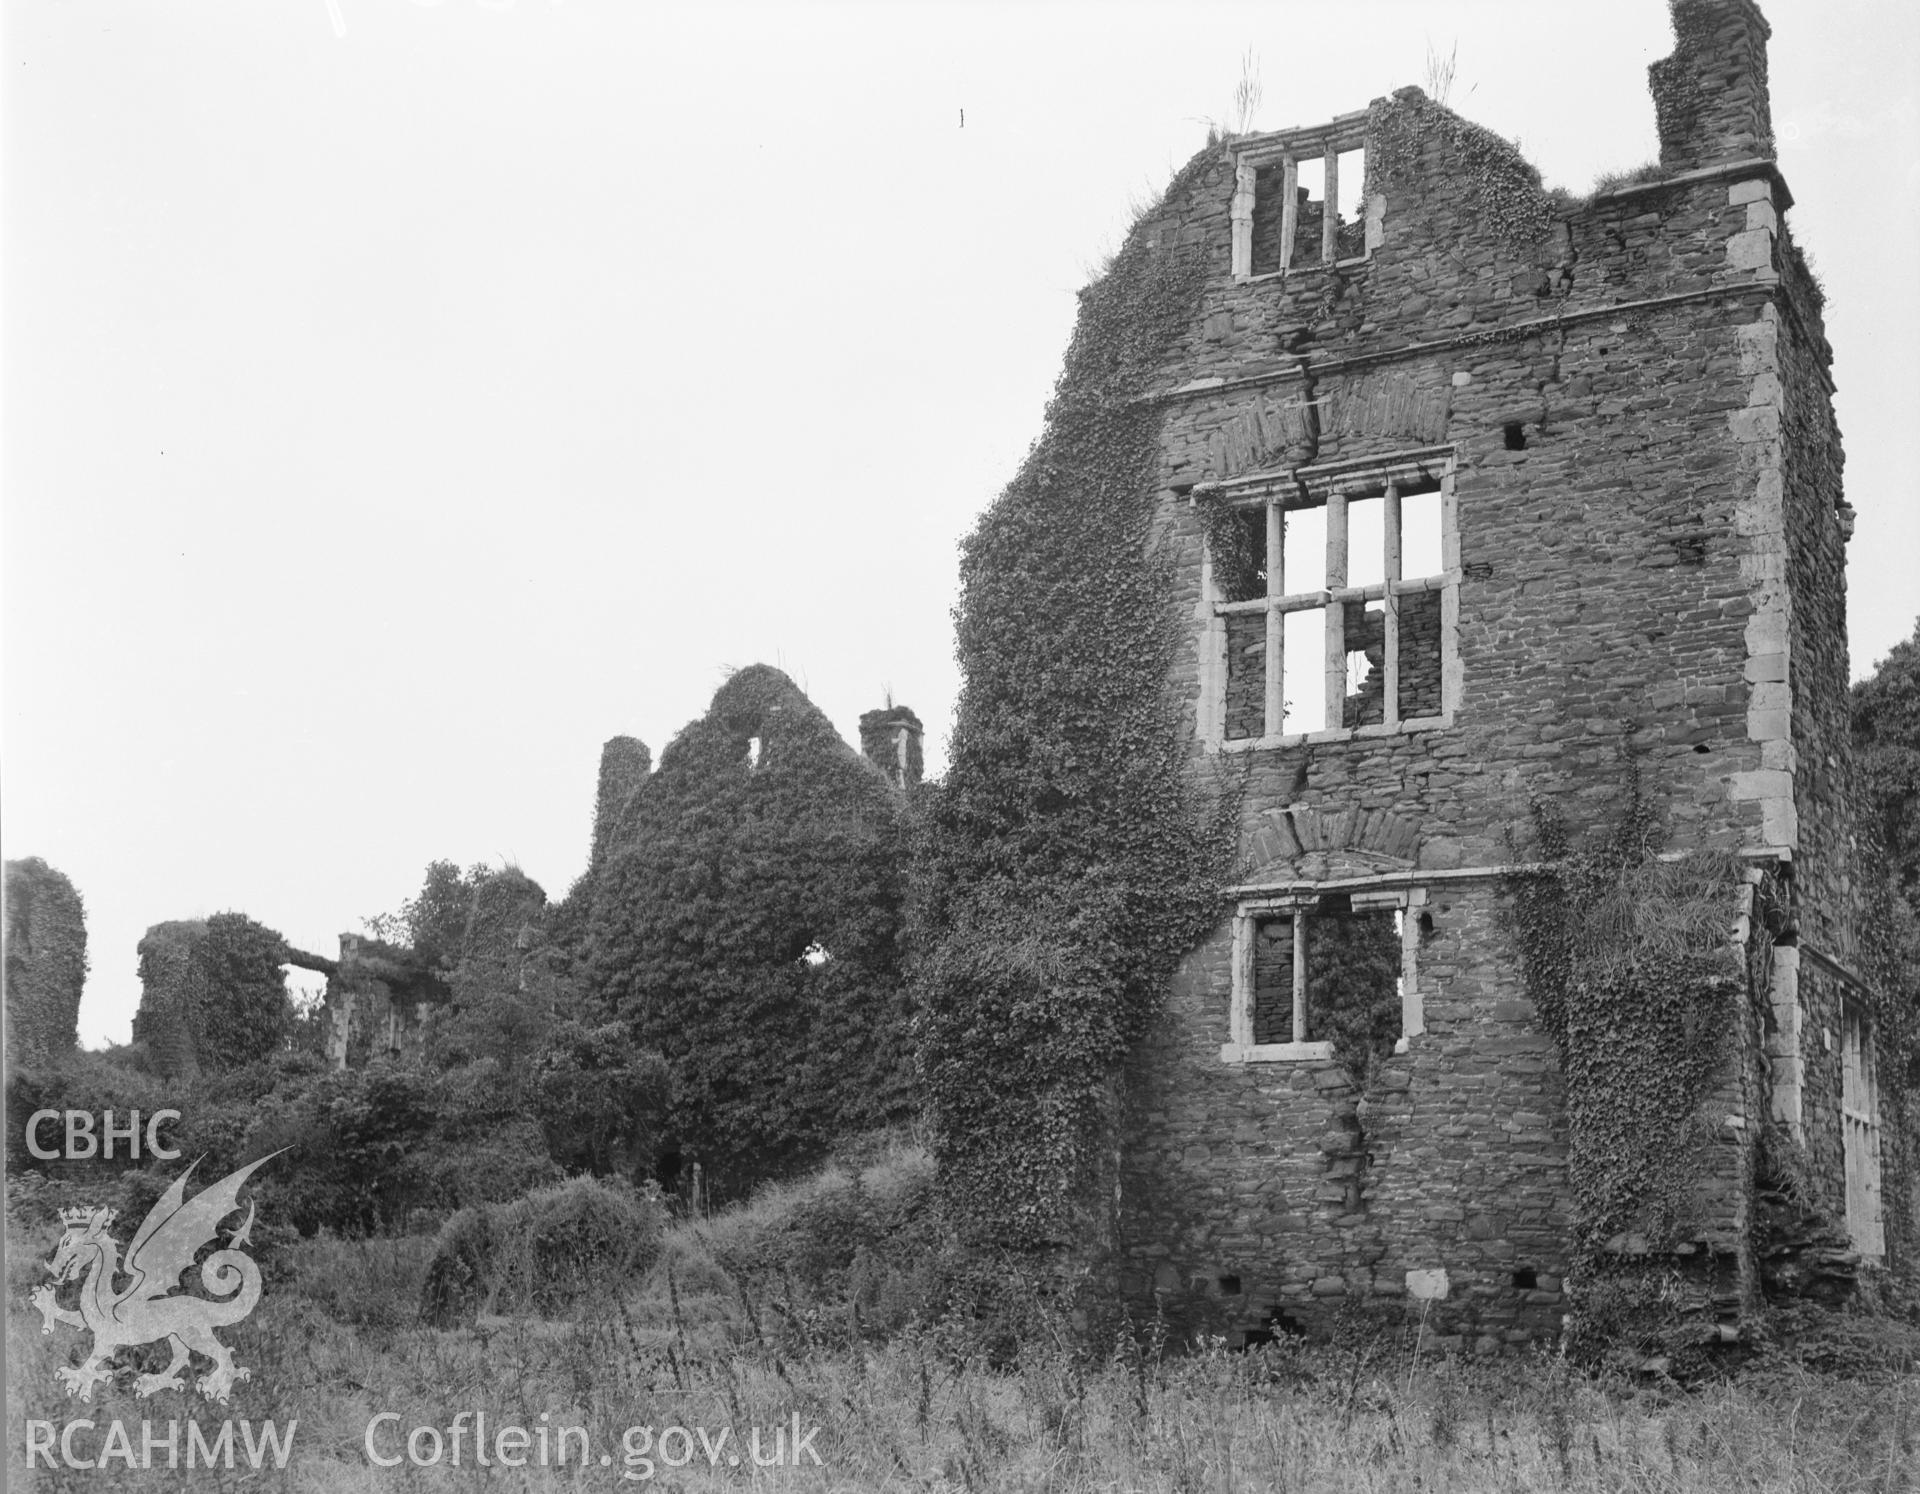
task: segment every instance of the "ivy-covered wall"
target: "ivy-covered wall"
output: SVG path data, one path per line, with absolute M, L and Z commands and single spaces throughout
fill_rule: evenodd
M 1221 784 L 1194 780 L 1175 673 L 1184 638 L 1164 520 L 1154 501 L 1161 414 L 1145 397 L 1168 375 L 1175 344 L 1197 313 L 1207 265 L 1190 193 L 1209 163 L 1196 161 L 1174 179 L 1163 206 L 1142 215 L 1105 275 L 1088 288 L 1044 431 L 1023 467 L 963 544 L 956 628 L 962 683 L 946 776 L 926 801 L 916 866 L 917 988 L 922 1005 L 921 1070 L 945 1198 L 972 1238 L 1022 1248 L 1110 1246 L 1121 1065 L 1158 1010 L 1170 971 L 1200 933 L 1231 850 L 1217 811 Z
M 72 1051 L 77 1044 L 77 1015 L 88 967 L 83 901 L 68 878 L 39 857 L 5 862 L 5 933 L 6 1043 L 10 1063 L 41 1063 Z
M 669 1062 L 675 1089 L 661 1150 L 688 1168 L 697 1162 L 714 1188 L 730 1192 L 816 1159 L 840 1136 L 900 1119 L 909 1111 L 908 1001 L 901 960 L 906 800 L 880 770 L 843 742 L 823 714 L 780 671 L 759 664 L 735 673 L 716 694 L 706 715 L 688 725 L 662 752 L 658 768 L 627 801 L 591 889 L 585 961 L 592 996 Z
M 274 1053 L 285 1044 L 292 1015 L 284 981 L 287 948 L 284 937 L 235 911 L 205 919 L 167 922 L 150 927 L 138 945 L 142 997 L 133 1021 L 133 1039 L 148 1050 L 155 1072 L 170 1079 L 225 1072 Z
M 622 735 L 611 738 L 603 745 L 597 780 L 589 876 L 602 865 L 622 814 L 634 795 L 646 781 L 652 770 L 651 753 L 645 744 L 636 738 Z

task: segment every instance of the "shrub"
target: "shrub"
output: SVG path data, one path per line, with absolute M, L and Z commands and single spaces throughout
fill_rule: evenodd
M 625 1282 L 645 1272 L 658 1256 L 664 1213 L 657 1201 L 626 1186 L 581 1178 L 537 1190 L 512 1202 L 462 1209 L 446 1222 L 438 1235 L 422 1291 L 421 1315 L 431 1324 L 446 1325 L 481 1312 L 498 1309 L 549 1316 L 581 1302 L 617 1292 Z
M 799 1182 L 764 1186 L 749 1204 L 696 1228 L 695 1233 L 715 1259 L 730 1275 L 775 1278 L 820 1298 L 843 1296 L 857 1260 L 903 1267 L 937 1248 L 941 1235 L 936 1206 L 933 1161 L 919 1148 L 900 1147 L 863 1170 L 831 1165 Z
M 120 1170 L 138 1165 L 124 1142 L 117 1143 L 115 1157 L 70 1162 L 33 1158 L 26 1148 L 26 1122 L 35 1112 L 46 1109 L 87 1111 L 95 1116 L 113 1110 L 116 1124 L 125 1124 L 131 1111 L 140 1111 L 145 1149 L 145 1122 L 158 1108 L 184 1109 L 177 1090 L 170 1091 L 122 1059 L 125 1050 L 102 1052 L 74 1050 L 53 1059 L 15 1070 L 9 1077 L 6 1096 L 6 1157 L 8 1172 L 16 1177 L 24 1171 L 93 1176 L 101 1169 Z M 46 1122 L 39 1137 L 43 1146 L 54 1143 L 58 1126 Z M 177 1134 L 177 1126 L 171 1122 L 159 1133 L 164 1141 Z

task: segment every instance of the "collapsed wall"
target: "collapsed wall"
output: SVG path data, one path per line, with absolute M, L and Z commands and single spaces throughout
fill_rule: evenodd
M 592 997 L 672 1066 L 676 1092 L 662 1155 L 671 1182 L 698 1163 L 713 1186 L 737 1189 L 818 1158 L 837 1137 L 897 1120 L 908 1112 L 908 1012 L 901 975 L 901 920 L 905 887 L 904 796 L 886 769 L 847 747 L 818 708 L 779 670 L 754 665 L 730 676 L 702 717 L 688 724 L 662 752 L 657 769 L 629 794 L 587 886 L 586 975 Z M 889 718 L 904 732 L 913 714 L 900 708 Z
M 77 1043 L 77 1016 L 88 967 L 84 906 L 69 878 L 37 856 L 5 862 L 5 938 L 6 1046 L 10 1064 L 45 1062 L 73 1050 Z

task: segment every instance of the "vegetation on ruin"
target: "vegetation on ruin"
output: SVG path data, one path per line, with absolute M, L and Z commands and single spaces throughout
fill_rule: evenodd
M 1514 143 L 1436 103 L 1417 88 L 1401 89 L 1371 114 L 1366 165 L 1368 194 L 1419 189 L 1422 193 L 1459 200 L 1471 218 L 1490 227 L 1512 247 L 1523 249 L 1543 239 L 1552 224 L 1553 205 L 1537 170 Z
M 71 1051 L 77 1042 L 77 1015 L 89 963 L 83 901 L 69 879 L 38 856 L 4 863 L 6 1031 L 10 1052 L 45 1060 Z
M 1746 974 L 1730 941 L 1743 872 L 1736 855 L 1700 850 L 1664 856 L 1660 826 L 1634 759 L 1627 758 L 1618 819 L 1576 842 L 1550 804 L 1537 800 L 1532 809 L 1535 848 L 1545 867 L 1505 879 L 1522 971 L 1540 1023 L 1556 1042 L 1564 1078 L 1568 1142 L 1567 1173 L 1574 1200 L 1574 1264 L 1568 1288 L 1594 1327 L 1642 1307 L 1634 1287 L 1606 1281 L 1628 1263 L 1682 1244 L 1691 1225 L 1686 1204 L 1712 1133 L 1703 1129 L 1699 1108 L 1732 1063 L 1734 1026 L 1745 1004 Z
M 1920 624 L 1912 636 L 1896 645 L 1868 678 L 1852 686 L 1852 738 L 1863 825 L 1884 849 L 1898 892 L 1920 909 Z
M 901 798 L 883 775 L 843 743 L 824 715 L 778 670 L 756 665 L 731 676 L 706 712 L 664 749 L 657 770 L 628 803 L 594 883 L 587 949 L 590 994 L 601 1012 L 626 1024 L 639 1042 L 665 1056 L 674 1078 L 665 1134 L 689 1161 L 698 1160 L 710 1182 L 728 1191 L 817 1160 L 836 1137 L 897 1119 L 909 1106 L 908 1015 L 901 972 L 905 839 Z
M 1107 1136 L 1118 1066 L 1157 1009 L 1175 965 L 1220 914 L 1217 895 L 1232 842 L 1220 809 L 1191 784 L 1181 706 L 1167 682 L 1183 636 L 1171 601 L 1170 558 L 1152 531 L 1159 412 L 1141 398 L 1194 313 L 1206 271 L 1202 256 L 1165 243 L 1151 211 L 1134 228 L 1106 274 L 1082 293 L 1080 315 L 1042 435 L 1020 471 L 963 543 L 956 631 L 962 681 L 946 779 L 929 794 L 921 824 L 915 893 L 921 1068 L 946 1198 L 970 1236 L 1020 1248 L 1087 1240 L 1102 1227 L 1084 1214 Z M 1176 199 L 1214 162 L 1204 153 L 1168 189 Z
M 238 912 L 225 912 L 206 919 L 154 924 L 138 945 L 142 1000 L 133 1022 L 135 1040 L 148 1046 L 163 1072 L 175 1075 L 201 1070 L 218 1074 L 272 1055 L 284 1046 L 293 1018 L 282 969 L 288 950 L 283 936 Z
M 402 1431 L 483 1412 L 489 1425 L 580 1425 L 622 1472 L 626 1429 L 652 1427 L 653 1483 L 693 1489 L 743 1488 L 743 1469 L 710 1465 L 696 1441 L 691 1466 L 670 1469 L 657 1455 L 663 1427 L 730 1428 L 737 1447 L 751 1426 L 819 1425 L 819 1461 L 777 1475 L 783 1489 L 829 1489 L 1230 1491 L 1305 1488 L 1332 1491 L 1706 1491 L 1913 1490 L 1920 1449 L 1912 1344 L 1862 1318 L 1834 1320 L 1820 1337 L 1776 1338 L 1744 1377 L 1686 1395 L 1664 1380 L 1582 1376 L 1550 1351 L 1480 1362 L 1433 1358 L 1416 1318 L 1349 1316 L 1342 1340 L 1316 1347 L 1290 1338 L 1238 1355 L 1214 1340 L 1176 1345 L 1153 1325 L 1100 1360 L 1076 1356 L 1057 1308 L 1028 1298 L 1021 1345 L 994 1363 L 975 1301 L 950 1289 L 919 1226 L 932 1177 L 926 1155 L 903 1145 L 780 1188 L 721 1215 L 642 1224 L 641 1266 L 620 1290 L 558 1293 L 541 1306 L 538 1284 L 587 1284 L 628 1246 L 625 1234 L 602 1227 L 648 1205 L 576 1183 L 563 1206 L 492 1233 L 474 1257 L 505 1276 L 487 1320 L 468 1297 L 438 1326 L 422 1318 L 445 1237 L 319 1238 L 280 1246 L 259 1308 L 224 1334 L 251 1375 L 218 1412 L 176 1391 L 137 1400 L 128 1370 L 100 1388 L 84 1414 L 95 1421 L 299 1419 L 287 1470 L 237 1471 L 221 1485 L 345 1491 L 458 1484 L 472 1472 L 373 1468 L 364 1451 L 368 1418 L 392 1410 Z M 8 1438 L 8 1486 L 61 1486 L 27 1478 L 20 1418 L 65 1422 L 79 1413 L 53 1376 L 79 1347 L 71 1331 L 46 1337 L 26 1300 L 59 1231 L 37 1205 L 10 1208 L 7 1343 L 15 1434 Z M 178 1488 L 181 1471 L 114 1469 L 113 1487 L 138 1491 Z M 515 1470 L 514 1489 L 578 1488 L 575 1467 Z M 579 1226 L 541 1238 L 537 1218 Z M 542 1251 L 562 1256 L 548 1275 Z

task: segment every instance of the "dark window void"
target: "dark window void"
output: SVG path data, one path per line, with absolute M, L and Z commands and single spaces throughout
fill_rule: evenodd
M 1314 1040 L 1344 1041 L 1379 1052 L 1389 1048 L 1400 1034 L 1402 1025 L 1400 912 L 1392 909 L 1354 910 L 1345 897 L 1326 897 L 1306 918 L 1307 969 L 1306 998 L 1308 1027 Z
M 1300 1323 L 1282 1309 L 1273 1308 L 1262 1326 L 1243 1330 L 1238 1337 L 1238 1343 L 1232 1346 L 1241 1349 L 1250 1349 L 1266 1344 L 1272 1344 L 1280 1337 L 1299 1337 L 1304 1332 Z
M 1538 1279 L 1536 1270 L 1529 1268 L 1523 1268 L 1512 1272 L 1512 1284 L 1516 1289 L 1533 1290 L 1537 1289 Z
M 1265 613 L 1239 613 L 1226 617 L 1227 672 L 1226 689 L 1226 737 L 1231 740 L 1258 738 L 1264 734 L 1267 624 Z
M 1345 896 L 1328 896 L 1312 910 L 1278 912 L 1258 920 L 1254 929 L 1252 1026 L 1254 1044 L 1349 1039 L 1367 1046 L 1390 1046 L 1401 1030 L 1401 913 L 1392 909 L 1353 909 Z M 1295 1030 L 1296 942 L 1304 939 L 1304 1034 Z
M 1442 593 L 1428 592 L 1403 595 L 1398 598 L 1398 715 L 1402 721 L 1439 715 L 1442 710 Z
M 1522 450 L 1526 448 L 1527 442 L 1523 424 L 1516 422 L 1504 425 L 1504 447 L 1509 450 Z
M 1218 1277 L 1218 1284 L 1220 1292 L 1225 1295 L 1238 1295 L 1241 1290 L 1241 1278 L 1236 1274 L 1229 1274 Z
M 1228 603 L 1256 600 L 1267 595 L 1267 570 L 1266 507 L 1232 508 L 1215 528 L 1211 536 L 1211 552 L 1214 580 L 1220 600 Z
M 1280 164 L 1256 169 L 1252 233 L 1250 273 L 1257 275 L 1274 273 L 1282 269 L 1282 255 L 1284 171 Z
M 1294 934 L 1294 915 L 1287 911 L 1256 923 L 1254 952 L 1253 1041 L 1257 1044 L 1293 1042 Z

